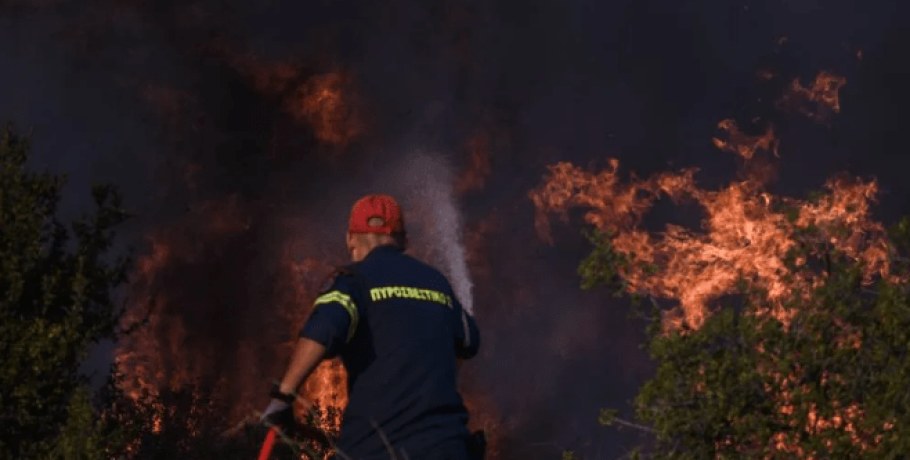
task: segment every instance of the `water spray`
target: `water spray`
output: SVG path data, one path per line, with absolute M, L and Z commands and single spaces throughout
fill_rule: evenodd
M 401 194 L 406 211 L 406 224 L 409 229 L 409 239 L 417 244 L 418 250 L 426 261 L 438 267 L 450 280 L 454 293 L 466 311 L 473 316 L 472 282 L 467 262 L 466 250 L 463 243 L 463 221 L 460 213 L 453 183 L 454 175 L 450 164 L 440 155 L 417 152 L 401 163 L 395 176 L 402 178 L 398 183 L 405 188 Z

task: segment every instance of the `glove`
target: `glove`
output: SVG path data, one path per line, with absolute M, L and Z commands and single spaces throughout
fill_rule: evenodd
M 272 400 L 261 416 L 260 421 L 262 423 L 268 422 L 270 424 L 275 425 L 282 429 L 286 430 L 294 425 L 295 421 L 293 410 L 293 404 L 295 396 L 282 393 L 276 387 L 271 393 Z

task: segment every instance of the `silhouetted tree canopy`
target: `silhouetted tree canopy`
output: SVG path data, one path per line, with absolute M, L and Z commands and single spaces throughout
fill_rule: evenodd
M 130 217 L 121 207 L 121 197 L 113 186 L 95 186 L 91 191 L 95 205 L 95 212 L 68 224 L 61 223 L 56 216 L 66 178 L 62 175 L 29 172 L 26 167 L 29 156 L 29 140 L 8 125 L 0 135 L 0 217 L 0 374 L 0 457 L 12 459 L 49 458 L 99 458 L 104 448 L 102 439 L 115 439 L 93 410 L 86 377 L 79 373 L 79 368 L 93 345 L 104 339 L 114 339 L 118 331 L 119 309 L 113 297 L 114 288 L 126 281 L 130 260 L 127 256 L 111 260 L 114 229 Z

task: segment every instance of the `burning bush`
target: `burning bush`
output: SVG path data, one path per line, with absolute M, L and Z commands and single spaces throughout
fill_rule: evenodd
M 256 458 L 268 428 L 251 417 L 232 427 L 227 416 L 231 411 L 230 405 L 203 386 L 188 385 L 176 390 L 165 389 L 154 396 L 146 393 L 138 396 L 124 394 L 121 383 L 115 379 L 108 388 L 105 405 L 108 409 L 105 415 L 108 419 L 116 420 L 127 435 L 119 458 L 134 460 L 147 460 L 169 458 L 206 460 L 214 458 L 233 460 Z M 298 430 L 287 434 L 273 452 L 272 459 L 322 459 L 327 455 L 329 446 L 314 441 L 308 432 Z M 325 421 L 326 411 L 317 408 L 312 417 L 305 421 L 310 430 L 327 428 Z
M 609 286 L 652 307 L 637 310 L 649 320 L 649 350 L 658 365 L 656 375 L 641 388 L 634 405 L 639 424 L 618 418 L 615 411 L 603 411 L 601 422 L 644 430 L 652 437 L 645 451 L 648 458 L 894 458 L 909 450 L 905 428 L 908 423 L 906 376 L 910 371 L 907 359 L 910 324 L 910 218 L 890 232 L 869 216 L 878 184 L 850 178 L 829 179 L 825 191 L 802 200 L 775 197 L 765 190 L 769 175 L 750 166 L 758 151 L 779 152 L 770 127 L 762 137 L 741 134 L 733 121 L 725 121 L 719 127 L 729 132 L 729 141 L 714 140 L 717 148 L 736 153 L 745 160 L 745 178 L 715 192 L 696 187 L 693 170 L 622 181 L 616 160 L 606 172 L 590 173 L 565 162 L 552 167 L 545 183 L 531 194 L 539 213 L 538 228 L 547 236 L 547 214 L 583 206 L 594 250 L 578 269 L 585 287 Z M 705 210 L 701 233 L 672 224 L 661 234 L 648 233 L 641 225 L 643 215 L 661 198 L 693 201 Z M 845 81 L 822 73 L 812 91 L 795 85 L 779 107 L 790 109 L 799 101 L 810 101 L 837 113 L 837 90 Z
M 651 341 L 649 351 L 659 366 L 656 375 L 642 387 L 635 402 L 637 418 L 648 426 L 632 424 L 605 412 L 603 422 L 635 426 L 653 433 L 655 442 L 650 458 L 780 458 L 890 458 L 909 449 L 903 428 L 910 419 L 904 403 L 909 396 L 905 376 L 910 369 L 905 359 L 910 327 L 910 266 L 907 262 L 909 220 L 905 220 L 894 230 L 891 276 L 864 283 L 865 264 L 825 242 L 821 229 L 811 229 L 798 236 L 799 246 L 787 254 L 786 266 L 797 280 L 801 275 L 824 278 L 817 286 L 795 287 L 783 301 L 770 298 L 766 289 L 744 280 L 735 292 L 741 294 L 741 305 L 715 306 L 699 328 L 684 326 L 667 330 L 666 311 L 650 294 Z M 616 253 L 608 238 L 595 238 L 596 250 L 583 266 L 583 276 L 589 281 L 603 269 L 615 275 L 622 265 L 634 262 L 626 255 Z

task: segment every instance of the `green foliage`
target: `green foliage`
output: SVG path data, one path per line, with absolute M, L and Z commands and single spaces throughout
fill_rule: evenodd
M 93 460 L 105 458 L 111 458 L 118 453 L 122 452 L 127 440 L 126 433 L 116 421 L 100 417 L 92 404 L 90 392 L 84 386 L 75 390 L 70 399 L 67 414 L 67 422 L 55 442 L 52 450 L 46 458 L 54 460 Z
M 599 423 L 603 426 L 612 426 L 614 423 L 619 413 L 616 409 L 602 409 L 599 418 Z
M 659 269 L 654 265 L 636 260 L 636 254 L 626 254 L 615 251 L 611 242 L 612 235 L 594 229 L 584 231 L 585 236 L 594 247 L 593 251 L 581 263 L 578 269 L 578 273 L 582 280 L 582 289 L 588 290 L 598 287 L 607 287 L 614 291 L 614 295 L 618 297 L 624 295 L 627 289 L 627 284 L 622 276 L 625 271 L 632 267 L 640 268 L 644 273 L 656 273 Z M 641 300 L 640 293 L 631 293 L 633 302 L 637 303 Z
M 788 257 L 792 271 L 807 270 L 825 274 L 826 284 L 812 290 L 794 291 L 789 306 L 796 312 L 787 325 L 761 312 L 771 306 L 759 290 L 743 279 L 737 308 L 718 306 L 700 329 L 669 333 L 661 327 L 658 314 L 649 327 L 648 351 L 657 365 L 656 374 L 641 387 L 633 403 L 635 423 L 619 418 L 617 410 L 603 410 L 600 422 L 606 426 L 633 427 L 650 434 L 647 444 L 640 447 L 643 458 L 664 459 L 746 458 L 788 458 L 811 454 L 816 458 L 899 458 L 910 450 L 910 374 L 910 291 L 906 282 L 882 279 L 870 286 L 861 284 L 862 265 L 827 246 L 817 235 L 818 229 L 804 229 L 798 237 L 802 243 Z M 605 284 L 615 290 L 627 256 L 615 254 L 607 235 L 596 235 L 592 254 L 582 263 L 579 271 L 587 288 Z M 904 219 L 889 232 L 894 253 L 892 274 L 910 278 L 906 255 L 910 244 L 910 219 Z M 832 422 L 840 417 L 852 425 L 849 430 Z M 803 256 L 808 262 L 797 267 L 792 261 Z
M 623 285 L 620 276 L 620 271 L 629 265 L 629 257 L 614 250 L 610 240 L 611 235 L 596 229 L 585 231 L 585 236 L 594 246 L 592 253 L 581 262 L 578 272 L 582 279 L 582 288 L 587 290 L 600 286 L 607 286 L 613 288 L 618 295 L 622 294 Z
M 121 208 L 120 194 L 111 186 L 97 186 L 91 191 L 96 207 L 95 212 L 66 226 L 55 218 L 65 178 L 47 173 L 37 174 L 25 170 L 29 154 L 29 140 L 18 135 L 12 127 L 6 127 L 0 139 L 0 317 L 0 432 L 0 458 L 20 459 L 39 458 L 89 458 L 96 454 L 93 435 L 100 429 L 85 390 L 86 380 L 77 371 L 94 342 L 116 336 L 119 311 L 112 299 L 112 290 L 126 280 L 129 259 L 105 260 L 114 239 L 113 229 L 129 217 Z
M 228 408 L 211 394 L 211 388 L 190 387 L 132 399 L 121 391 L 122 375 L 113 367 L 107 386 L 93 400 L 86 378 L 77 371 L 93 345 L 104 339 L 114 340 L 142 326 L 142 322 L 121 329 L 122 311 L 112 297 L 116 288 L 126 281 L 131 258 L 109 259 L 116 227 L 130 217 L 121 207 L 121 197 L 113 186 L 97 186 L 92 189 L 95 212 L 65 226 L 55 217 L 66 179 L 63 175 L 28 172 L 29 141 L 7 126 L 0 140 L 0 353 L 0 460 L 11 460 L 184 459 L 255 459 L 268 428 L 255 421 L 226 437 Z M 311 440 L 311 433 L 295 432 L 282 437 L 271 459 L 299 459 L 302 452 L 310 452 L 310 458 L 323 458 L 329 449 Z M 339 417 L 338 413 L 318 409 L 306 424 L 322 431 Z

